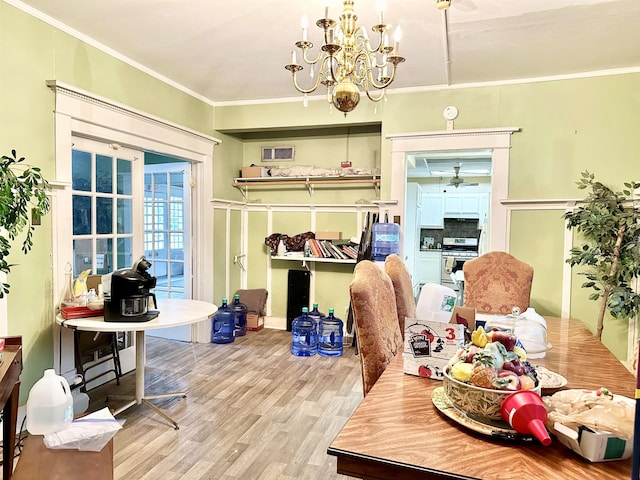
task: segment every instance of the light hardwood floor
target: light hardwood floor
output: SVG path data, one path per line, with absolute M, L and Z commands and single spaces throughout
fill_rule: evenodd
M 359 362 L 353 348 L 346 348 L 342 357 L 297 357 L 290 354 L 291 332 L 264 329 L 259 332 L 249 332 L 230 344 L 190 344 L 147 336 L 146 392 L 150 393 L 185 390 L 189 397 L 152 401 L 177 420 L 180 428 L 176 430 L 160 416 L 144 405 L 134 406 L 117 416 L 127 421 L 114 438 L 114 459 L 115 479 L 131 480 L 176 479 L 264 480 L 343 479 L 350 478 L 336 474 L 336 458 L 326 454 L 326 449 L 363 398 Z M 106 394 L 132 394 L 134 389 L 134 372 L 125 375 L 119 387 L 113 382 L 90 391 L 90 412 L 103 407 Z M 117 408 L 119 404 L 114 401 L 108 405 Z

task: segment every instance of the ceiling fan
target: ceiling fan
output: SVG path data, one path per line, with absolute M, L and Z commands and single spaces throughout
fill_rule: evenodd
M 468 186 L 477 186 L 478 184 L 479 183 L 475 183 L 465 182 L 464 179 L 459 176 L 460 166 L 454 166 L 454 170 L 455 174 L 450 180 L 448 184 L 448 186 L 454 186 L 455 188 Z

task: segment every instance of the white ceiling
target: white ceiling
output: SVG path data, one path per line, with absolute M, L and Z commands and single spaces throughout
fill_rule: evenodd
M 302 97 L 292 86 L 289 72 L 284 69 L 295 43 L 301 36 L 300 19 L 305 12 L 310 20 L 309 40 L 319 45 L 321 30 L 313 25 L 323 15 L 325 0 L 48 0 L 5 0 L 169 82 L 214 104 Z M 401 65 L 393 88 L 417 88 L 505 81 L 617 69 L 638 71 L 640 66 L 640 0 L 454 0 L 446 14 L 436 9 L 435 0 L 387 0 L 385 20 L 403 29 L 400 53 L 408 59 Z M 376 0 L 355 0 L 355 9 L 359 23 L 369 28 L 377 21 Z M 341 10 L 341 2 L 335 0 L 329 16 L 336 19 Z M 448 45 L 449 64 L 444 46 Z

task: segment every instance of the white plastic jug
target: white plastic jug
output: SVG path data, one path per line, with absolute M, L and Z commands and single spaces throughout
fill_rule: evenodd
M 73 419 L 73 399 L 69 385 L 65 378 L 56 374 L 54 369 L 46 369 L 42 378 L 35 383 L 31 389 L 27 401 L 27 413 L 26 417 L 27 429 L 31 434 L 39 434 L 44 435 L 62 430 L 69 426 Z

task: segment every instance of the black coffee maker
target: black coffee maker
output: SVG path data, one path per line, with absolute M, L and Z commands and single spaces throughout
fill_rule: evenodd
M 144 322 L 154 319 L 159 315 L 159 311 L 148 309 L 153 298 L 153 307 L 157 309 L 157 304 L 155 294 L 149 291 L 156 286 L 156 279 L 146 271 L 151 267 L 151 263 L 143 256 L 135 263 L 131 269 L 122 269 L 112 272 L 110 292 L 105 295 L 104 306 L 104 322 Z

